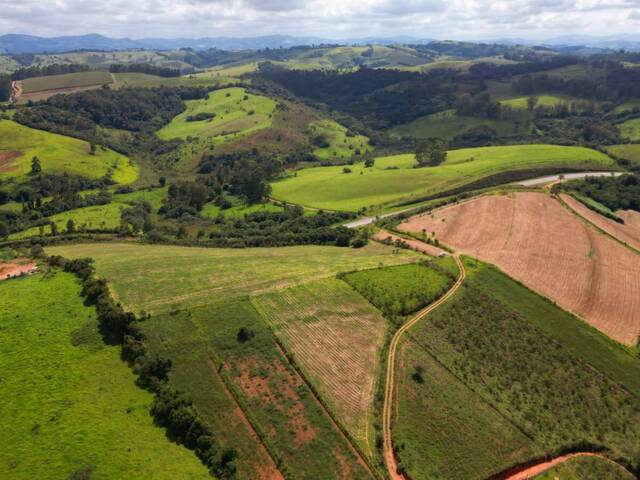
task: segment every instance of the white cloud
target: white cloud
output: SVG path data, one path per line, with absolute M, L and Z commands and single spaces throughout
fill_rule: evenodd
M 508 36 L 541 39 L 554 36 L 583 34 L 602 35 L 636 31 L 640 13 L 640 0 L 327 0 L 135 0 L 2 0 L 3 15 L 0 19 L 0 33 L 26 33 L 44 35 L 63 35 L 91 33 L 138 38 L 153 36 L 234 36 L 241 37 L 280 34 L 337 38 L 408 35 L 435 38 L 496 38 Z

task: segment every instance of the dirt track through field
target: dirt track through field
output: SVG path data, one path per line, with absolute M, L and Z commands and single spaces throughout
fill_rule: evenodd
M 0 281 L 5 280 L 11 278 L 18 277 L 23 274 L 33 273 L 37 269 L 37 265 L 32 262 L 16 261 L 9 263 L 0 263 Z
M 529 480 L 547 471 L 556 466 L 564 463 L 576 457 L 596 457 L 615 464 L 622 468 L 624 468 L 603 455 L 591 452 L 578 452 L 559 456 L 550 460 L 541 462 L 521 469 L 517 469 L 513 470 L 509 473 L 498 474 L 490 478 L 490 480 Z
M 416 232 L 422 231 L 435 232 L 438 239 L 459 251 L 496 265 L 506 273 L 535 291 L 549 298 L 565 309 L 574 313 L 615 340 L 628 345 L 635 344 L 640 333 L 640 256 L 627 247 L 600 232 L 563 207 L 560 202 L 543 193 L 522 192 L 514 194 L 484 196 L 462 204 L 448 206 L 430 213 L 413 217 L 400 225 L 400 229 Z
M 464 267 L 458 255 L 457 254 L 454 258 L 458 266 L 460 274 L 454 285 L 441 297 L 437 300 L 421 310 L 402 326 L 394 335 L 390 344 L 387 362 L 386 382 L 383 412 L 383 429 L 384 457 L 391 480 L 406 480 L 405 475 L 397 473 L 397 465 L 393 449 L 391 430 L 391 423 L 393 411 L 393 401 L 395 389 L 394 381 L 395 365 L 395 357 L 398 344 L 404 333 L 424 317 L 444 303 L 455 293 L 462 284 L 465 278 L 465 272 Z

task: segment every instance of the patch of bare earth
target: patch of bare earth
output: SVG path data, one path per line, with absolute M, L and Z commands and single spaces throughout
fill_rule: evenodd
M 633 247 L 640 250 L 640 213 L 632 211 L 628 211 L 618 212 L 618 215 L 625 221 L 624 225 L 609 218 L 605 217 L 590 209 L 570 195 L 562 194 L 561 198 L 568 206 L 581 216 L 612 236 Z
M 18 151 L 4 151 L 0 153 L 0 173 L 9 173 L 15 169 L 15 164 L 14 166 L 13 161 L 23 155 L 23 153 Z
M 252 454 L 252 458 L 256 462 L 251 466 L 255 469 L 253 473 L 257 476 L 257 480 L 284 480 L 284 477 L 277 467 L 275 462 L 264 445 L 235 398 L 232 393 L 228 390 L 212 359 L 209 364 L 212 374 L 219 378 L 220 384 L 224 386 L 226 396 L 232 401 L 235 406 L 233 413 L 234 417 L 244 426 L 248 432 L 250 437 L 256 442 L 255 445 L 256 450 Z
M 24 104 L 30 101 L 34 102 L 46 100 L 54 95 L 63 94 L 69 94 L 102 88 L 105 83 L 99 83 L 99 84 L 74 87 L 43 90 L 28 93 L 24 93 L 21 89 L 20 93 L 16 92 L 15 100 L 17 104 Z
M 37 265 L 33 262 L 24 259 L 22 260 L 16 260 L 11 262 L 5 263 L 0 263 L 0 281 L 28 274 L 34 273 L 37 269 Z
M 551 299 L 562 307 L 579 315 L 592 325 L 619 342 L 631 345 L 637 341 L 640 330 L 640 256 L 621 244 L 598 232 L 565 209 L 559 202 L 542 193 L 523 192 L 506 196 L 485 196 L 462 204 L 449 206 L 433 212 L 413 217 L 399 226 L 402 230 L 435 232 L 440 240 L 464 253 L 495 264 L 505 272 L 534 290 Z

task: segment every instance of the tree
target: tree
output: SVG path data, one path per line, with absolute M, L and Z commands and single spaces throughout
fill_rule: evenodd
M 57 236 L 58 234 L 58 228 L 56 223 L 52 221 L 50 224 L 51 231 L 51 235 L 53 236 Z
M 75 223 L 72 218 L 67 221 L 66 228 L 66 233 L 70 234 L 75 232 Z
M 34 156 L 32 159 L 31 164 L 31 174 L 34 175 L 39 174 L 42 170 L 41 163 L 38 157 Z
M 538 98 L 534 96 L 529 96 L 527 99 L 527 107 L 528 111 L 533 111 L 538 101 Z
M 9 229 L 6 223 L 0 221 L 0 238 L 4 238 L 8 237 L 9 233 Z
M 159 185 L 160 187 L 164 187 L 166 183 L 166 177 L 162 176 L 160 176 L 159 179 Z
M 444 162 L 447 157 L 447 144 L 443 140 L 434 138 L 423 140 L 417 140 L 415 144 L 415 155 L 419 167 L 428 166 L 436 166 Z

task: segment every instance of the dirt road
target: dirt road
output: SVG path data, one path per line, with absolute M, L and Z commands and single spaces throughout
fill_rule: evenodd
M 401 474 L 397 473 L 397 466 L 393 450 L 391 431 L 392 403 L 394 394 L 394 377 L 395 357 L 398 344 L 403 334 L 421 319 L 447 301 L 457 290 L 462 284 L 465 278 L 465 272 L 464 267 L 458 255 L 454 256 L 460 272 L 458 279 L 454 285 L 441 297 L 436 301 L 421 310 L 415 315 L 398 330 L 393 337 L 390 346 L 387 361 L 387 368 L 385 394 L 383 410 L 383 429 L 384 451 L 385 462 L 392 480 L 405 480 L 405 476 Z

